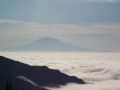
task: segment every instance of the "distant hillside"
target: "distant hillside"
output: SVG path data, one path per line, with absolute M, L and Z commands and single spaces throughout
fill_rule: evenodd
M 41 38 L 32 42 L 32 43 L 22 46 L 18 47 L 12 48 L 7 49 L 7 51 L 89 51 L 89 49 L 81 47 L 76 46 L 68 43 L 66 43 L 60 40 L 54 38 L 48 37 L 44 37 L 46 38 Z
M 81 79 L 78 78 L 74 76 L 70 76 L 63 73 L 58 70 L 51 69 L 46 66 L 30 66 L 26 64 L 18 62 L 2 56 L 0 56 L 0 90 L 46 90 L 48 89 L 44 88 L 45 86 L 54 87 L 59 87 L 61 85 L 66 85 L 68 83 L 74 83 L 81 84 L 85 84 L 85 82 Z M 5 89 L 6 87 L 9 88 L 13 88 L 11 89 Z

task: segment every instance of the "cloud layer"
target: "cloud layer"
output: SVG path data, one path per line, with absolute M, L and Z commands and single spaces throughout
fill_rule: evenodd
M 18 61 L 32 65 L 39 66 L 45 65 L 51 67 L 49 68 L 58 69 L 63 72 L 67 74 L 72 76 L 76 76 L 80 78 L 81 78 L 87 82 L 89 82 L 93 84 L 79 85 L 69 84 L 66 86 L 64 87 L 63 85 L 62 87 L 58 89 L 59 88 L 53 89 L 53 88 L 50 90 L 91 90 L 89 89 L 96 90 L 120 90 L 120 62 L 119 64 L 120 53 L 58 53 L 47 53 L 41 52 L 43 53 L 36 52 L 38 53 L 29 52 L 15 53 L 17 52 L 9 53 L 7 52 L 0 54 L 3 55 Z

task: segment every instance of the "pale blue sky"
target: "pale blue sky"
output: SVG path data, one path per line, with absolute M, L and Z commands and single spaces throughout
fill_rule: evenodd
M 120 22 L 120 4 L 119 0 L 0 0 L 0 19 L 11 19 L 24 20 L 37 22 L 42 23 L 49 23 L 68 24 L 72 24 L 89 23 L 102 23 L 100 22 L 108 23 L 112 22 L 112 23 L 116 22 Z
M 42 37 L 52 37 L 60 39 L 63 41 L 74 44 L 80 46 L 100 51 L 120 51 L 120 0 L 0 0 L 0 50 L 5 48 L 14 47 L 29 43 L 33 41 Z

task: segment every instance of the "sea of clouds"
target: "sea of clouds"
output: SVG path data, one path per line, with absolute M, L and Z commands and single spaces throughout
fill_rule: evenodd
M 43 52 L 39 53 L 28 52 L 30 53 L 16 52 L 18 53 L 14 52 L 1 52 L 0 54 L 16 60 L 22 62 L 26 63 L 30 65 L 39 65 L 37 66 L 45 65 L 49 67 L 54 69 L 58 69 L 65 73 L 69 75 L 73 75 L 78 77 L 86 81 L 88 84 L 85 85 L 69 84 L 65 86 L 61 86 L 61 88 L 52 88 L 52 90 L 120 90 L 120 60 L 119 62 L 120 57 L 120 53 L 58 53 L 60 52 L 55 53 L 51 53 Z

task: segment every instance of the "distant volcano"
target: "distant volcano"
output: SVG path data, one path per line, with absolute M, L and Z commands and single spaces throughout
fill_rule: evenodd
M 68 43 L 66 43 L 60 40 L 54 38 L 48 37 L 44 37 L 46 38 L 41 38 L 32 42 L 32 43 L 22 46 L 8 49 L 6 50 L 10 51 L 8 50 L 13 51 L 89 51 L 89 49 L 81 47 L 76 46 Z

